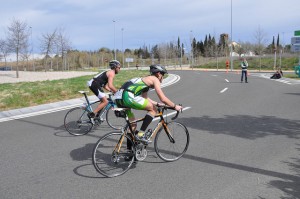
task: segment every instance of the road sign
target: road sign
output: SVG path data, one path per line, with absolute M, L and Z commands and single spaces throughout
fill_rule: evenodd
M 300 36 L 300 30 L 298 30 L 294 32 L 294 36 Z
M 300 37 L 292 37 L 291 40 L 291 44 L 294 45 L 300 45 Z
M 294 52 L 300 52 L 300 45 L 291 45 L 291 51 Z
M 133 62 L 135 60 L 132 58 L 126 58 L 125 61 L 128 62 Z

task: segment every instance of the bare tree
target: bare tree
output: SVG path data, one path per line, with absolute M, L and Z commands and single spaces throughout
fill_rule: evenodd
M 259 54 L 259 67 L 261 71 L 261 55 L 263 54 L 267 40 L 266 38 L 266 34 L 263 29 L 259 26 L 255 33 L 254 32 L 255 46 L 255 51 L 258 56 Z
M 40 45 L 42 53 L 45 54 L 45 59 L 44 66 L 45 72 L 47 69 L 47 61 L 54 49 L 55 41 L 56 43 L 56 38 L 57 30 L 55 29 L 52 33 L 48 33 L 42 34 L 41 43 L 41 45 Z
M 9 27 L 8 28 L 7 37 L 7 41 L 9 48 L 12 52 L 16 53 L 17 62 L 16 73 L 16 77 L 19 78 L 19 56 L 21 52 L 25 50 L 28 46 L 29 33 L 29 29 L 27 25 L 28 24 L 24 22 L 16 19 L 13 19 Z
M 0 51 L 1 55 L 4 59 L 5 62 L 5 66 L 7 66 L 7 57 L 9 54 L 9 48 L 7 43 L 4 39 L 0 39 Z
M 66 70 L 66 56 L 68 51 L 71 50 L 71 43 L 67 36 L 66 35 L 63 28 L 60 28 L 58 32 L 56 38 L 55 44 L 57 48 L 59 55 L 61 56 L 63 65 Z

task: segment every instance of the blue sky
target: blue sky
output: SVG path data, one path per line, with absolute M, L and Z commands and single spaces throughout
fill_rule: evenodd
M 182 43 L 187 46 L 191 37 L 195 37 L 197 41 L 204 40 L 206 34 L 210 34 L 218 40 L 221 33 L 230 33 L 231 29 L 231 0 L 211 0 L 207 1 L 199 0 L 146 0 L 142 1 L 134 0 L 37 0 L 28 0 L 24 1 L 16 0 L 1 2 L 0 13 L 0 38 L 5 38 L 5 31 L 11 22 L 13 18 L 26 22 L 32 29 L 32 35 L 34 47 L 37 51 L 39 44 L 39 39 L 42 34 L 53 32 L 57 28 L 63 28 L 65 33 L 69 38 L 74 49 L 85 50 L 96 50 L 103 47 L 122 49 L 122 40 L 123 42 L 123 48 L 138 48 L 144 45 L 149 46 L 157 44 L 175 41 L 180 37 Z M 283 1 L 279 0 L 254 0 L 250 1 L 240 0 L 232 0 L 232 21 L 233 41 L 255 42 L 254 35 L 259 27 L 263 30 L 269 43 L 271 43 L 273 36 L 280 35 L 281 41 L 286 44 L 290 43 L 295 30 L 300 30 L 300 0 L 287 0 Z

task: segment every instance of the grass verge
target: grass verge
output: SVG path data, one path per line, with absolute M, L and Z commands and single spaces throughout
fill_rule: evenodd
M 0 84 L 0 111 L 2 111 L 33 106 L 38 105 L 55 102 L 71 99 L 82 97 L 82 94 L 78 93 L 79 90 L 89 90 L 86 84 L 87 81 L 91 79 L 93 75 L 85 76 L 67 79 L 47 81 L 30 82 L 10 83 Z M 131 71 L 125 70 L 115 76 L 114 85 L 118 88 L 126 81 L 134 77 L 140 77 L 148 75 L 150 71 L 134 70 Z

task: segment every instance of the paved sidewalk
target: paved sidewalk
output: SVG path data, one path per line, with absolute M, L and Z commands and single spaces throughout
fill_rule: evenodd
M 16 71 L 0 71 L 0 84 L 3 83 L 9 83 L 28 82 L 43 81 L 48 80 L 52 80 L 65 79 L 82 76 L 87 75 L 93 75 L 98 73 L 96 72 L 74 71 L 70 71 L 48 72 L 41 72 L 23 71 L 19 71 L 19 78 L 16 78 Z
M 85 102 L 85 101 L 84 97 L 80 98 L 68 100 L 52 103 L 36 106 L 31 107 L 12 110 L 0 112 L 0 122 L 8 121 L 18 119 L 34 116 L 53 112 L 57 112 L 57 111 L 70 109 L 74 107 L 80 106 L 81 104 Z M 162 87 L 165 87 L 173 84 L 179 81 L 180 77 L 176 75 L 170 74 L 169 74 L 168 78 L 164 79 L 162 83 Z M 96 96 L 92 95 L 88 97 L 91 102 L 99 99 Z

